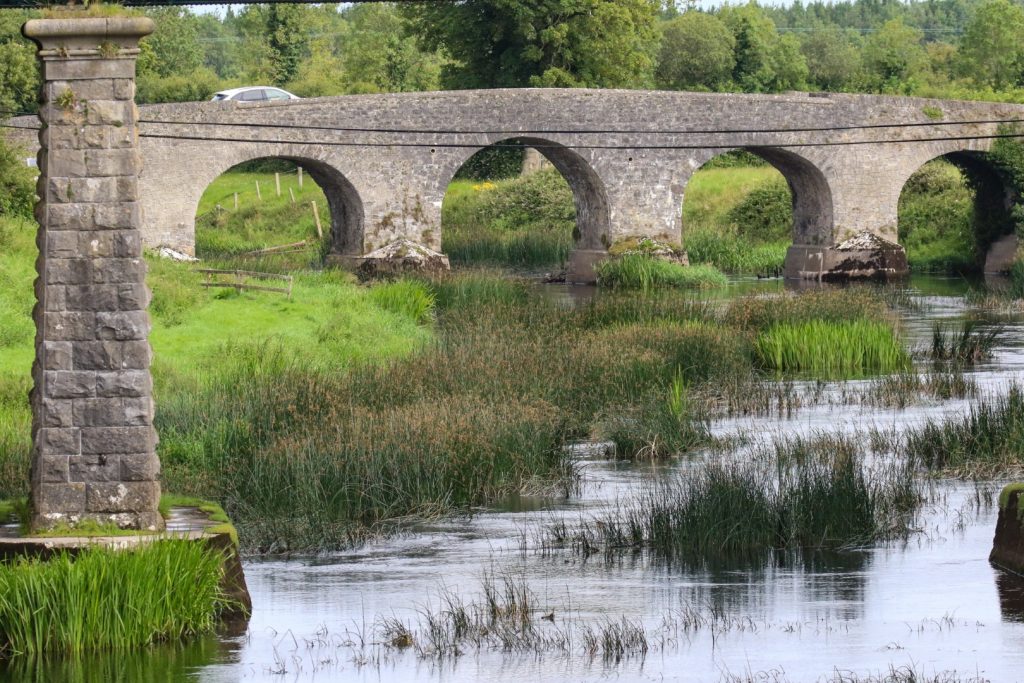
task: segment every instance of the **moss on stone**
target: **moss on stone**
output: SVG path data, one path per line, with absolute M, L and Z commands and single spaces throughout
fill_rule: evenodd
M 239 548 L 239 543 L 237 531 L 224 509 L 217 503 L 199 498 L 169 494 L 161 495 L 159 510 L 164 519 L 168 517 L 173 507 L 188 507 L 195 508 L 206 514 L 209 520 L 218 523 L 205 529 L 206 533 L 213 534 L 220 534 L 225 533 L 229 535 L 235 547 Z
M 999 497 L 999 506 L 1000 510 L 1005 510 L 1009 504 L 1011 493 L 1018 492 L 1018 511 L 1017 509 L 1018 519 L 1024 523 L 1024 505 L 1021 504 L 1021 497 L 1024 496 L 1024 483 L 1011 483 L 1003 488 Z

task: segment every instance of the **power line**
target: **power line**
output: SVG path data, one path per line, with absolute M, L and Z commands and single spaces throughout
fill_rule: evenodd
M 531 144 L 527 146 L 537 149 L 635 150 L 697 150 L 735 148 L 762 150 L 779 148 L 828 147 L 928 142 L 969 141 L 1024 138 L 1024 133 L 975 135 L 881 140 L 856 140 L 763 144 L 740 143 L 736 144 L 642 145 L 589 145 Z M 216 136 L 200 136 L 156 134 L 140 132 L 139 136 L 144 138 L 194 141 L 324 146 L 337 147 L 402 148 L 433 148 L 478 149 L 488 147 L 520 149 L 521 145 L 499 143 L 495 144 L 432 142 L 385 142 L 321 141 L 274 139 L 231 138 Z
M 839 126 L 747 129 L 699 129 L 677 130 L 655 129 L 483 129 L 472 130 L 352 127 L 314 125 L 211 121 L 181 121 L 140 118 L 139 123 L 163 125 L 206 126 L 217 126 L 268 129 L 272 128 L 342 132 L 393 134 L 476 135 L 504 135 L 523 137 L 534 135 L 588 135 L 601 134 L 605 135 L 622 134 L 649 135 L 736 134 L 765 134 L 811 132 L 835 132 L 853 130 L 930 127 L 957 125 L 993 125 L 1024 123 L 1024 119 L 985 119 L 873 124 L 859 124 Z

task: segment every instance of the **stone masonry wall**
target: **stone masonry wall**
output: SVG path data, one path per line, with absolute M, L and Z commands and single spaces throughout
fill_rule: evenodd
M 138 40 L 154 29 L 151 20 L 142 18 L 29 20 L 23 30 L 38 45 L 43 71 L 39 165 L 37 217 L 39 221 L 35 319 L 37 330 L 31 401 L 33 410 L 32 527 L 38 529 L 75 525 L 86 520 L 139 529 L 163 528 L 157 508 L 160 492 L 151 392 L 148 302 L 142 246 L 138 175 L 141 163 L 137 139 L 134 76 Z

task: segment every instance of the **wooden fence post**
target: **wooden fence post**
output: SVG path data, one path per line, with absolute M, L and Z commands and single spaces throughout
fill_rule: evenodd
M 318 236 L 322 241 L 323 235 L 321 221 L 319 216 L 318 209 L 316 202 L 312 201 L 311 203 L 316 226 L 318 235 Z

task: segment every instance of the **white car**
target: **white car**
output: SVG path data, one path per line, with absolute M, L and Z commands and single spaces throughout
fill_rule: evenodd
M 251 86 L 232 89 L 216 92 L 210 101 L 226 101 L 255 102 L 276 101 L 300 99 L 298 96 L 279 88 L 267 86 Z

